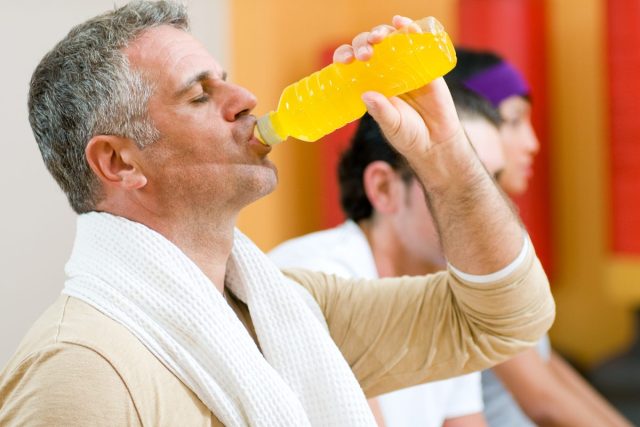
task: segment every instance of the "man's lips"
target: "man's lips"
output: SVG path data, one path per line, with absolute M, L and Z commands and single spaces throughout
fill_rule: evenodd
M 266 156 L 272 149 L 272 147 L 263 143 L 254 136 L 253 131 L 248 141 L 249 144 L 252 149 L 258 153 L 263 155 Z
M 244 140 L 251 150 L 262 156 L 266 156 L 271 151 L 272 147 L 264 144 L 255 136 L 256 120 L 255 116 L 251 115 L 246 115 L 240 119 L 241 121 L 240 126 L 236 129 L 239 142 Z
M 520 169 L 525 177 L 530 178 L 533 174 L 533 166 L 531 163 L 527 162 L 527 163 L 522 164 Z

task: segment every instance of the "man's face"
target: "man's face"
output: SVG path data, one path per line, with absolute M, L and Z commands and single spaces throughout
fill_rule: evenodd
M 506 159 L 501 136 L 497 127 L 487 120 L 482 118 L 462 119 L 463 126 L 480 160 L 491 175 L 496 178 L 502 175 L 506 166 Z
M 151 192 L 157 202 L 155 208 L 167 214 L 178 215 L 189 212 L 235 212 L 245 205 L 272 191 L 277 181 L 275 166 L 266 158 L 270 148 L 263 145 L 253 137 L 255 118 L 249 114 L 256 104 L 255 97 L 248 91 L 225 80 L 225 74 L 220 66 L 200 43 L 187 33 L 169 26 L 162 26 L 146 31 L 125 50 L 132 68 L 141 72 L 154 86 L 154 92 L 149 101 L 148 112 L 160 135 L 159 140 L 141 151 L 141 166 L 148 180 L 147 191 Z
M 437 265 L 444 263 L 436 228 L 428 209 L 423 190 L 417 179 L 413 179 L 406 189 L 406 202 L 396 218 L 396 229 L 400 239 L 411 254 L 428 263 Z M 494 125 L 484 118 L 462 119 L 463 126 L 479 158 L 491 175 L 495 177 L 505 169 L 505 158 L 499 131 Z
M 500 113 L 504 121 L 500 129 L 504 146 L 506 161 L 506 167 L 500 177 L 499 183 L 508 194 L 517 195 L 525 192 L 533 172 L 533 160 L 539 149 L 539 144 L 531 123 L 531 105 L 525 98 L 518 96 L 512 96 L 501 102 L 499 106 Z
M 414 178 L 407 184 L 403 184 L 405 191 L 404 200 L 395 218 L 395 228 L 398 238 L 407 252 L 412 257 L 433 268 L 445 264 L 436 227 L 428 208 L 423 188 L 418 179 Z

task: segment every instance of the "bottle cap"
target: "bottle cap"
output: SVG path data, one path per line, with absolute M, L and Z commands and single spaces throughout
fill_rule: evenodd
M 430 33 L 436 35 L 441 34 L 445 32 L 444 26 L 435 18 L 431 16 L 428 17 L 414 21 L 413 25 L 414 24 L 418 26 L 422 31 L 424 33 Z
M 266 114 L 257 120 L 257 125 L 254 131 L 255 135 L 263 144 L 271 146 L 275 145 L 283 141 L 283 139 L 276 132 L 271 123 L 270 114 Z

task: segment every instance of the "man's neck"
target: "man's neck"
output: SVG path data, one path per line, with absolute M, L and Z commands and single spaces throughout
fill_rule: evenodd
M 201 270 L 212 282 L 219 291 L 223 293 L 227 263 L 232 249 L 236 216 L 219 214 L 214 216 L 189 218 L 185 215 L 157 215 L 148 210 L 134 209 L 125 210 L 117 209 L 112 206 L 105 206 L 103 210 L 143 224 L 161 234 L 184 252 Z
M 216 228 L 216 224 L 212 224 L 208 227 L 195 227 L 191 224 L 185 227 L 179 228 L 174 226 L 171 230 L 163 231 L 158 230 L 183 251 L 202 271 L 212 282 L 219 291 L 223 293 L 224 287 L 227 263 L 230 256 L 233 245 L 233 226 L 222 227 Z
M 366 219 L 368 220 L 359 221 L 358 225 L 366 237 L 371 250 L 379 277 L 396 277 L 406 275 L 414 276 L 430 274 L 444 269 L 443 265 L 420 258 L 407 249 L 397 237 L 391 225 L 382 221 L 378 221 L 374 219 Z M 425 242 L 425 245 L 432 244 L 438 244 L 433 242 Z

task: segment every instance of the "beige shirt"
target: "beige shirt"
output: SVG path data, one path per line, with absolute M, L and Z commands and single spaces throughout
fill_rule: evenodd
M 536 343 L 553 322 L 554 306 L 545 275 L 532 250 L 529 257 L 517 270 L 498 282 L 479 284 L 463 281 L 448 271 L 429 276 L 382 279 L 373 281 L 349 280 L 302 270 L 289 270 L 284 273 L 307 289 L 318 303 L 326 318 L 331 335 L 369 397 L 404 387 L 487 368 Z M 13 357 L 0 374 L 0 425 L 59 426 L 208 426 L 221 424 L 203 403 L 123 326 L 80 300 L 62 295 L 40 318 L 27 334 Z M 255 339 L 255 335 L 247 307 L 232 295 L 227 295 L 227 299 Z

